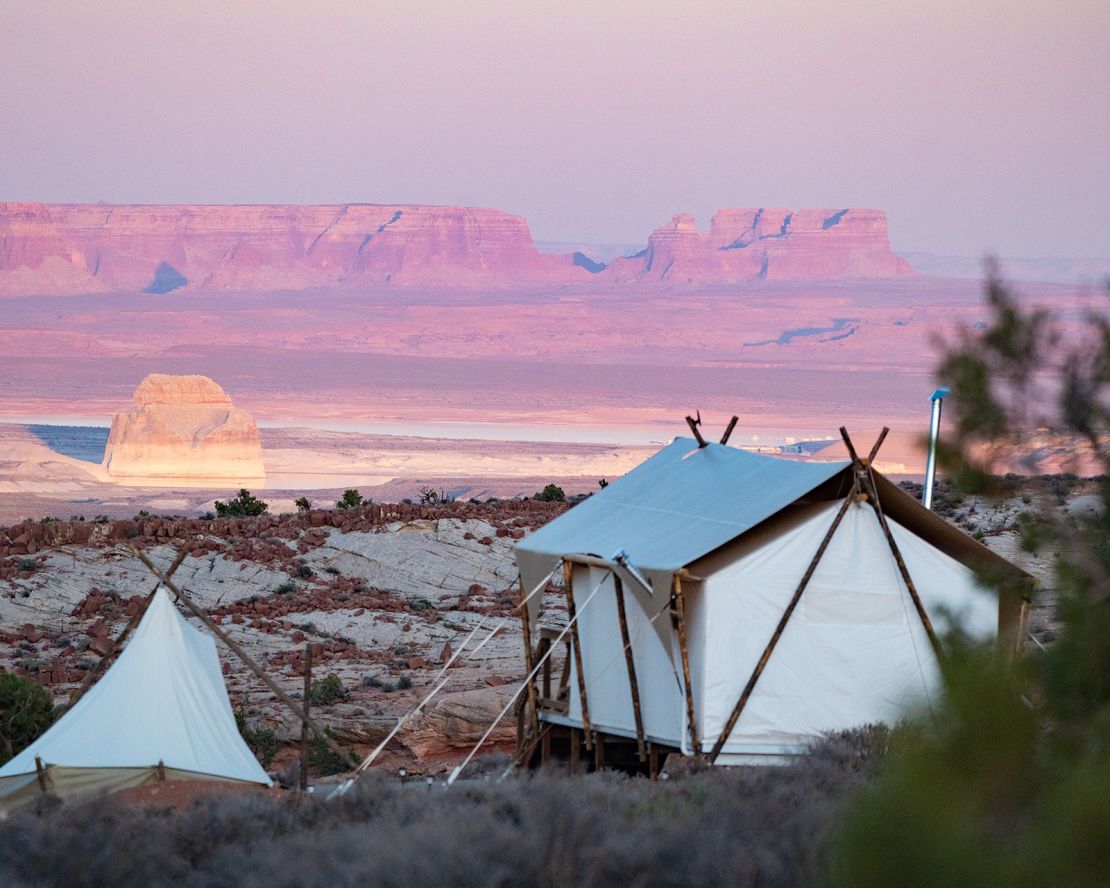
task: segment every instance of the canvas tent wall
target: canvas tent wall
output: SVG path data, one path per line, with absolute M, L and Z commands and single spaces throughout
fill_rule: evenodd
M 531 589 L 560 558 L 589 554 L 608 560 L 620 548 L 650 579 L 651 595 L 619 566 L 574 565 L 571 581 L 581 610 L 578 627 L 591 728 L 618 736 L 635 736 L 635 718 L 617 616 L 615 576 L 622 580 L 645 739 L 691 752 L 690 737 L 696 732 L 703 752 L 712 748 L 853 482 L 852 463 L 802 463 L 679 439 L 650 460 L 523 541 L 516 547 L 525 587 Z M 847 509 L 721 753 L 721 763 L 795 754 L 820 732 L 897 719 L 916 706 L 927 705 L 939 682 L 937 660 L 871 503 L 859 501 Z M 973 565 L 1017 570 L 927 511 L 880 475 L 874 480 L 893 535 L 925 607 L 942 632 L 954 621 L 972 637 L 989 637 L 1016 618 L 1017 606 L 979 588 Z M 671 611 L 672 581 L 680 575 L 692 705 L 688 707 L 679 637 Z M 585 721 L 574 659 L 567 711 L 540 713 L 545 721 L 581 727 Z M 695 732 L 690 732 L 689 707 L 694 710 Z
M 101 680 L 41 737 L 0 768 L 0 807 L 12 808 L 47 790 L 63 797 L 88 797 L 162 779 L 224 780 L 270 786 L 271 781 L 238 732 L 224 684 L 213 638 L 187 624 L 164 589 L 159 588 L 126 648 Z

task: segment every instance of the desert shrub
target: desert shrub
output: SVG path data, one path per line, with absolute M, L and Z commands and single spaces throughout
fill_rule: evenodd
M 256 497 L 247 489 L 241 489 L 236 497 L 226 502 L 216 501 L 214 506 L 218 517 L 250 517 L 266 514 L 268 509 L 268 504 Z
M 309 696 L 312 703 L 320 705 L 330 705 L 345 700 L 348 695 L 339 678 L 334 672 L 324 678 L 315 680 L 311 683 Z
M 564 490 L 560 487 L 552 483 L 545 486 L 543 490 L 535 494 L 533 498 L 534 500 L 546 502 L 565 502 L 566 498 Z
M 282 744 L 273 730 L 266 726 L 260 726 L 249 721 L 244 709 L 236 709 L 235 716 L 236 725 L 244 741 L 254 754 L 264 768 L 268 768 L 274 756 L 280 749 Z
M 506 780 L 462 780 L 450 788 L 403 785 L 395 778 L 368 773 L 347 795 L 327 801 L 318 796 L 229 795 L 179 810 L 140 806 L 97 805 L 22 812 L 0 827 L 0 869 L 13 886 L 219 886 L 320 888 L 338 885 L 441 886 L 579 885 L 588 888 L 664 885 L 668 886 L 751 885 L 780 888 L 821 884 L 825 841 L 846 801 L 870 778 L 876 762 L 850 741 L 833 738 L 817 748 L 810 758 L 783 768 L 720 769 L 659 783 L 604 774 L 573 778 L 552 773 Z M 134 853 L 137 845 L 159 853 Z
M 302 579 L 308 579 L 314 576 L 314 571 L 309 565 L 301 563 L 297 567 L 295 572 L 298 577 Z
M 413 685 L 412 678 L 406 674 L 399 677 L 396 685 L 396 689 L 403 690 L 411 689 Z
M 910 725 L 892 742 L 888 762 L 878 779 L 847 812 L 832 852 L 832 884 L 862 888 L 893 885 L 1010 888 L 1110 884 L 1110 579 L 1110 484 L 1099 482 L 1101 514 L 1072 515 L 1056 506 L 1077 483 L 1075 474 L 1031 478 L 1044 492 L 1042 509 L 1024 511 L 1019 519 L 1023 549 L 1054 554 L 1057 615 L 1063 628 L 1050 647 L 1026 654 L 1016 665 L 995 645 L 976 647 L 948 638 L 943 693 L 931 703 L 929 715 Z M 940 374 L 952 387 L 950 430 L 940 449 L 943 464 L 970 494 L 1007 496 L 1014 488 L 996 472 L 996 456 L 1035 453 L 1040 429 L 1049 428 L 1065 442 L 1078 463 L 1110 468 L 1110 318 L 1091 309 L 1079 325 L 1062 325 L 1047 309 L 1030 309 L 1002 282 L 992 277 L 986 291 L 992 319 L 982 330 L 965 330 L 947 346 Z M 983 578 L 1001 587 L 1001 578 Z
M 53 703 L 48 693 L 37 683 L 10 673 L 0 673 L 0 764 L 7 762 L 41 735 L 53 723 L 54 711 Z
M 367 503 L 357 489 L 346 489 L 336 504 L 337 509 L 348 510 L 358 508 Z
M 350 770 L 359 763 L 357 759 L 352 753 L 345 757 L 340 755 L 334 751 L 319 737 L 314 738 L 309 750 L 309 764 L 320 776 L 328 776 Z M 334 739 L 334 735 L 330 728 L 325 726 L 324 731 L 330 738 Z
M 293 593 L 298 589 L 295 583 L 291 581 L 281 583 L 276 588 L 274 593 L 284 595 Z
M 296 499 L 294 503 L 299 512 L 306 512 L 312 509 L 312 503 L 305 495 Z
M 437 491 L 433 488 L 425 486 L 419 488 L 418 492 L 420 499 L 420 504 L 425 505 L 435 505 L 440 503 L 446 501 L 446 496 L 444 491 Z
M 41 564 L 36 559 L 23 557 L 25 558 L 20 558 L 17 564 L 19 570 L 25 572 L 34 572 L 41 568 Z

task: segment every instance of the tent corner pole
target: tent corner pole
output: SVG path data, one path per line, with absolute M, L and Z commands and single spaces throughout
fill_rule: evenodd
M 638 756 L 640 762 L 644 762 L 647 756 L 640 698 L 631 640 L 627 619 L 626 606 L 622 581 L 618 575 L 613 573 L 616 600 L 621 637 L 628 675 L 636 732 Z
M 700 762 L 702 755 L 694 703 L 685 616 L 685 605 L 680 572 L 676 571 L 672 576 L 672 616 L 677 628 L 684 681 L 685 701 L 691 744 L 695 760 Z
M 531 617 L 523 575 L 520 579 L 520 607 L 525 665 L 525 674 L 530 676 L 534 670 L 534 653 L 531 628 Z M 532 736 L 537 736 L 539 731 L 538 718 L 538 706 L 535 681 L 529 679 L 527 687 L 527 703 L 529 728 Z
M 573 591 L 573 563 L 563 560 L 564 587 L 568 605 L 568 618 L 571 628 L 572 648 L 577 678 L 582 716 L 585 747 L 590 752 L 593 748 L 592 731 L 589 712 L 586 681 L 584 673 L 580 639 L 576 617 L 576 606 Z

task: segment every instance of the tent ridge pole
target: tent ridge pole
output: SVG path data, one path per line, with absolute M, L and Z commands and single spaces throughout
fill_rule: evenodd
M 646 748 L 640 700 L 638 685 L 631 640 L 627 620 L 622 579 L 614 573 L 615 592 L 621 636 L 628 674 L 636 731 L 639 761 L 646 761 Z
M 579 697 L 581 706 L 585 746 L 588 751 L 593 749 L 592 731 L 589 712 L 586 683 L 583 667 L 580 639 L 576 617 L 576 606 L 573 591 L 573 563 L 563 560 L 564 587 L 568 605 L 568 619 L 570 623 L 572 642 L 572 647 L 579 690 Z
M 691 673 L 686 630 L 684 598 L 680 573 L 676 571 L 672 576 L 672 616 L 677 627 L 684 680 L 687 716 L 692 747 L 695 759 L 700 761 L 702 753 L 695 713 L 691 682 Z
M 714 763 L 720 754 L 740 717 L 752 693 L 802 596 L 831 541 L 834 534 L 856 497 L 858 490 L 857 480 L 842 504 L 805 572 L 773 633 L 708 757 L 710 764 Z

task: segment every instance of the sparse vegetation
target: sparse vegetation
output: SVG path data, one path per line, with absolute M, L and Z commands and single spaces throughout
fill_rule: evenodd
M 340 799 L 255 795 L 218 797 L 183 809 L 105 805 L 22 812 L 0 830 L 0 869 L 14 886 L 48 886 L 291 885 L 313 888 L 347 885 L 440 886 L 579 885 L 589 888 L 665 885 L 670 886 L 743 885 L 788 888 L 818 884 L 824 864 L 824 839 L 834 827 L 844 802 L 873 774 L 876 758 L 854 742 L 838 738 L 825 743 L 807 760 L 783 768 L 723 769 L 657 783 L 609 774 L 575 778 L 552 774 L 500 782 L 462 781 L 449 789 L 415 790 L 391 776 L 369 774 Z M 321 773 L 349 768 L 350 764 L 325 757 L 323 744 L 313 744 L 312 766 Z M 158 854 L 134 853 L 136 837 Z
M 17 564 L 20 571 L 33 573 L 38 570 L 41 566 L 40 562 L 32 558 L 23 557 L 18 560 Z
M 226 502 L 216 501 L 214 506 L 218 517 L 251 517 L 266 514 L 268 509 L 268 504 L 256 497 L 247 489 L 241 489 L 236 497 Z
M 312 503 L 307 496 L 302 496 L 293 501 L 299 513 L 300 512 L 306 512 L 312 509 Z
M 349 770 L 358 764 L 358 760 L 352 752 L 347 759 L 334 751 L 318 737 L 315 737 L 309 751 L 309 766 L 322 776 L 327 776 Z M 334 739 L 334 735 L 330 728 L 325 726 L 324 731 L 328 736 Z
M 0 673 L 0 764 L 7 762 L 42 734 L 52 724 L 54 716 L 53 703 L 49 695 L 39 684 L 12 673 Z
M 543 490 L 535 494 L 533 498 L 535 500 L 545 502 L 566 502 L 566 496 L 564 490 L 560 487 L 552 483 L 545 486 Z
M 346 700 L 348 695 L 347 691 L 343 686 L 341 680 L 334 672 L 322 679 L 315 680 L 311 683 L 309 697 L 313 705 L 329 705 Z
M 436 505 L 447 501 L 447 499 L 445 491 L 437 491 L 433 488 L 425 486 L 418 489 L 421 505 Z M 409 500 L 404 501 L 409 503 Z
M 243 739 L 264 768 L 268 768 L 273 758 L 282 746 L 275 732 L 267 726 L 260 726 L 248 720 L 247 714 L 243 708 L 239 708 L 235 712 L 236 725 Z
M 336 504 L 336 508 L 343 510 L 349 510 L 358 508 L 364 505 L 370 505 L 369 501 L 364 500 L 362 496 L 357 489 L 346 489 Z

